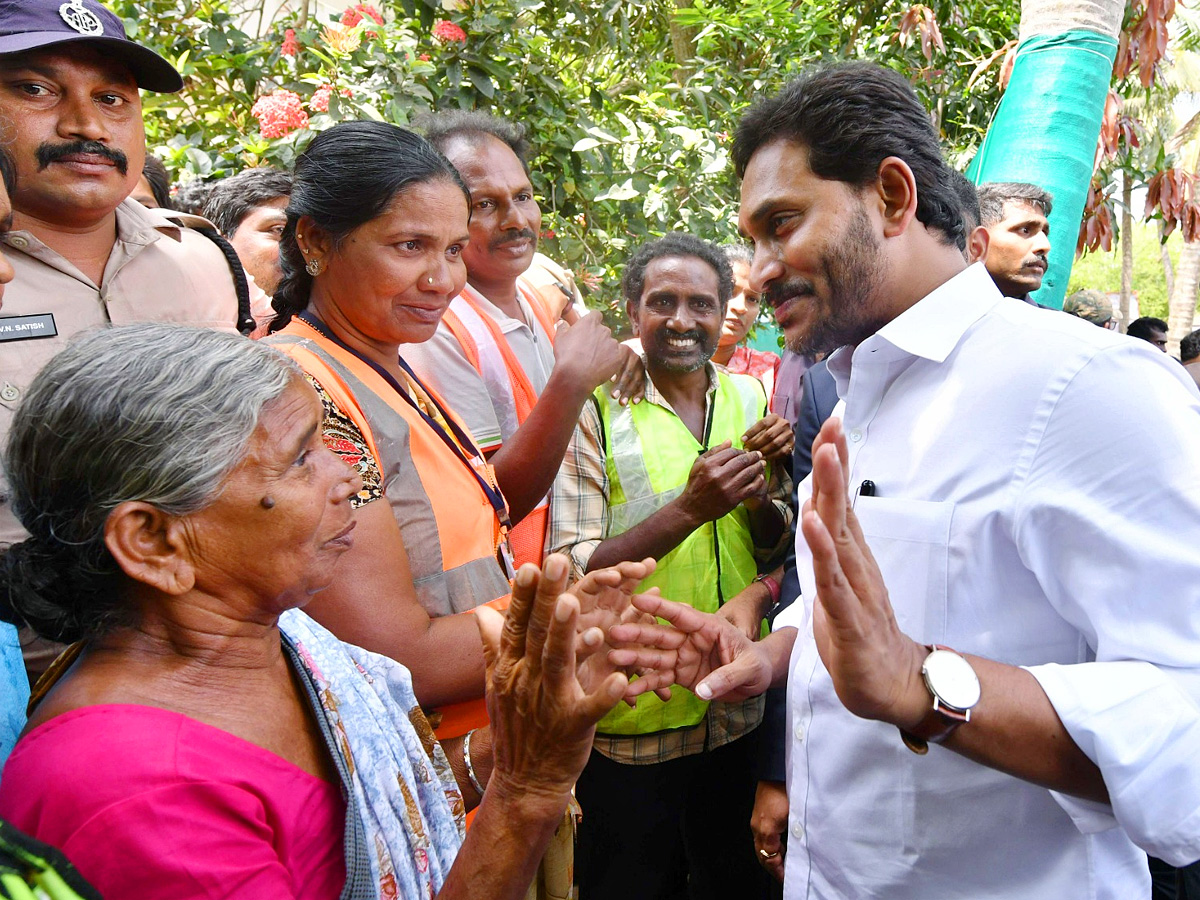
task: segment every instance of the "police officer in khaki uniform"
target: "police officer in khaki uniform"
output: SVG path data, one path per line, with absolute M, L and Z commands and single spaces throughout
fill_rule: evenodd
M 92 327 L 149 320 L 187 323 L 234 331 L 238 321 L 238 300 L 231 266 L 214 242 L 127 198 L 141 174 L 146 150 L 139 88 L 162 92 L 180 91 L 183 79 L 165 59 L 127 39 L 120 19 L 93 0 L 0 0 L 0 128 L 17 171 L 11 231 L 1 237 L 16 274 L 0 308 L 0 438 L 6 437 L 13 412 L 35 374 L 74 334 Z M 0 485 L 0 544 L 23 540 L 24 533 L 8 506 L 7 485 Z M 30 667 L 32 672 L 48 663 L 44 656 Z

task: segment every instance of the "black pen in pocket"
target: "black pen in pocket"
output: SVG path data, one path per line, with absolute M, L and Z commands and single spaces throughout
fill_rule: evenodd
M 855 505 L 859 497 L 871 497 L 876 496 L 876 484 L 871 480 L 867 479 L 862 481 L 856 492 L 852 507 Z

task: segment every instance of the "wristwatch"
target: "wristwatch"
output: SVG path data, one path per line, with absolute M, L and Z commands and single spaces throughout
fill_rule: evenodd
M 971 711 L 979 702 L 981 690 L 977 675 L 967 660 L 952 649 L 939 645 L 929 645 L 930 652 L 922 666 L 922 678 L 933 699 L 933 706 L 922 721 L 909 730 L 900 729 L 901 737 L 905 745 L 916 754 L 928 753 L 928 742 L 941 744 L 961 725 L 969 721 Z

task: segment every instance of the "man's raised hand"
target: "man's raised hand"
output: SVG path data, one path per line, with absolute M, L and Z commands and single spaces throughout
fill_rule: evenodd
M 905 727 L 915 726 L 929 710 L 929 695 L 920 678 L 921 663 L 928 651 L 899 630 L 881 573 L 869 549 L 850 501 L 848 451 L 840 419 L 829 419 L 823 426 L 813 446 L 812 498 L 805 503 L 800 527 L 812 553 L 816 588 L 813 616 L 814 637 L 822 660 L 831 677 L 837 695 L 849 711 L 861 717 L 886 721 Z
M 627 380 L 629 376 L 625 370 L 628 359 L 628 349 L 615 339 L 598 311 L 592 311 L 572 326 L 560 325 L 556 334 L 554 347 L 555 361 L 554 375 L 561 379 L 565 379 L 584 393 L 589 393 L 598 386 L 618 376 Z
M 695 692 L 701 699 L 734 701 L 756 696 L 770 687 L 775 675 L 771 657 L 734 625 L 724 619 L 651 594 L 644 594 L 633 597 L 634 607 L 665 620 L 670 624 L 627 623 L 613 626 L 609 631 L 609 642 L 624 645 L 609 651 L 609 660 L 617 666 L 634 668 L 641 674 L 628 686 L 626 700 L 652 690 L 659 690 L 678 684 Z
M 743 448 L 748 451 L 760 451 L 766 460 L 782 459 L 791 456 L 794 446 L 794 431 L 792 425 L 785 419 L 773 413 L 768 413 L 750 427 L 742 437 Z

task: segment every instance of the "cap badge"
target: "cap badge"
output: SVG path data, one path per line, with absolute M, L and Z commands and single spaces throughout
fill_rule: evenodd
M 59 7 L 59 14 L 68 27 L 81 34 L 89 36 L 102 36 L 104 32 L 103 24 L 97 15 L 83 6 L 82 0 L 69 0 Z

